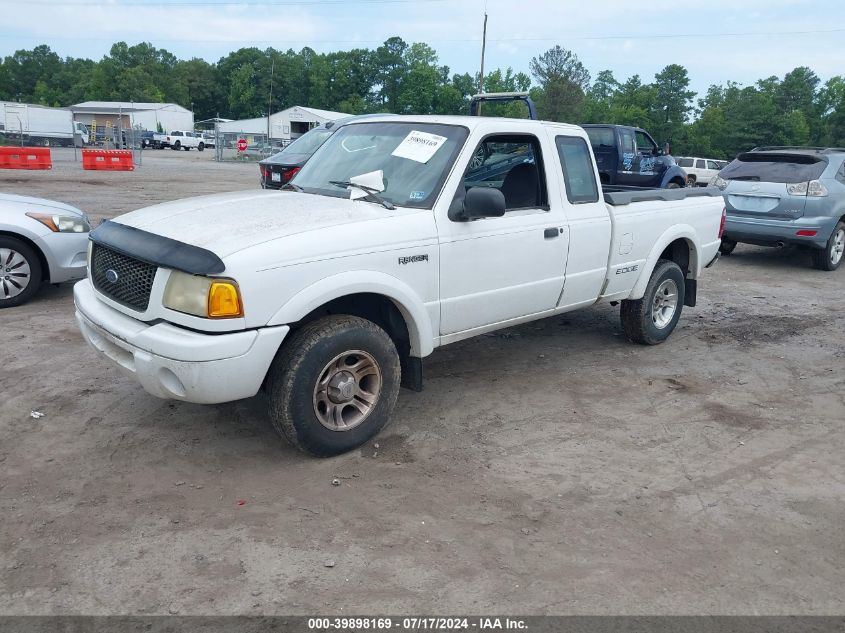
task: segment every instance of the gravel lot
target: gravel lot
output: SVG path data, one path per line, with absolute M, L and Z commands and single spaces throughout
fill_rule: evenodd
M 373 444 L 343 457 L 321 460 L 304 457 L 277 437 L 265 417 L 262 397 L 217 407 L 156 400 L 86 347 L 75 326 L 71 287 L 47 287 L 27 306 L 0 312 L 2 362 L 0 366 L 0 612 L 7 614 L 436 613 L 593 614 L 841 614 L 845 605 L 845 428 L 845 321 L 842 317 L 845 269 L 829 274 L 811 270 L 807 254 L 742 246 L 709 271 L 699 288 L 699 307 L 685 310 L 679 328 L 666 344 L 652 349 L 631 345 L 622 337 L 617 308 L 600 306 L 444 347 L 425 361 L 426 389 L 421 395 L 402 390 L 393 422 Z M 81 207 L 97 219 L 178 197 L 258 186 L 256 164 L 216 164 L 211 153 L 145 152 L 143 166 L 132 173 L 83 172 L 69 150 L 59 150 L 52 172 L 0 172 L 0 191 L 57 199 Z

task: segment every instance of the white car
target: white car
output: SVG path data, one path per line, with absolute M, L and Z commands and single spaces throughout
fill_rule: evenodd
M 92 234 L 90 279 L 75 285 L 76 317 L 86 340 L 132 376 L 152 395 L 200 403 L 217 403 L 252 397 L 264 386 L 269 396 L 271 418 L 277 430 L 297 446 L 316 455 L 335 455 L 365 443 L 386 425 L 401 385 L 422 389 L 422 360 L 438 347 L 498 329 L 596 304 L 621 302 L 623 330 L 635 343 L 658 344 L 674 330 L 684 305 L 695 306 L 698 278 L 717 257 L 724 214 L 722 197 L 714 190 L 602 190 L 588 137 L 582 128 L 565 124 L 491 118 L 389 116 L 350 123 L 337 130 L 282 191 L 257 190 L 213 195 L 148 207 L 103 223 Z
M 87 216 L 80 210 L 60 202 L 23 196 L 0 193 L 0 308 L 14 307 L 22 304 L 33 297 L 42 283 L 47 282 L 54 284 L 81 279 L 86 275 L 86 255 L 90 225 Z
M 677 164 L 687 172 L 687 180 L 688 186 L 692 187 L 699 186 L 703 187 L 708 186 L 712 178 L 716 176 L 720 170 L 726 166 L 728 162 L 713 159 L 709 159 L 694 157 L 676 157 Z

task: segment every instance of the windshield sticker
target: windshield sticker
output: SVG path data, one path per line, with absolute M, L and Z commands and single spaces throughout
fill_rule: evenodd
M 396 148 L 392 153 L 393 156 L 409 159 L 423 164 L 428 162 L 446 141 L 447 137 L 415 130 L 412 130 Z
M 409 199 L 412 200 L 422 200 L 426 197 L 426 192 L 420 191 L 412 191 L 410 194 Z

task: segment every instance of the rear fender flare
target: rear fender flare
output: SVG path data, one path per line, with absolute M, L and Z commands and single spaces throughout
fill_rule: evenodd
M 644 296 L 646 287 L 662 253 L 671 243 L 679 239 L 685 239 L 689 246 L 690 255 L 688 279 L 697 279 L 701 271 L 700 248 L 695 237 L 696 233 L 694 228 L 687 224 L 679 224 L 670 228 L 659 237 L 649 254 L 641 270 L 641 273 L 628 298 L 633 300 L 640 299 Z
M 433 350 L 433 331 L 431 321 L 423 303 L 411 287 L 395 277 L 375 271 L 350 271 L 328 277 L 310 285 L 289 299 L 274 315 L 266 325 L 271 326 L 284 325 L 297 322 L 316 309 L 336 299 L 346 296 L 365 293 L 378 294 L 390 299 L 400 312 L 405 321 L 410 338 L 411 356 L 422 357 L 429 355 Z

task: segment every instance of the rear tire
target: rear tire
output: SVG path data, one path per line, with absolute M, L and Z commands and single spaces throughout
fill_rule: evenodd
M 840 221 L 836 224 L 824 249 L 814 250 L 812 252 L 813 266 L 817 269 L 825 271 L 833 271 L 838 269 L 845 258 L 845 222 Z
M 199 152 L 205 151 L 204 150 L 205 146 L 204 143 L 201 142 L 198 146 L 197 148 Z
M 398 395 L 401 373 L 399 357 L 394 343 L 384 330 L 368 320 L 353 316 L 332 315 L 307 324 L 295 333 L 283 345 L 270 368 L 267 381 L 270 417 L 277 432 L 299 449 L 317 456 L 337 455 L 359 447 L 381 431 L 388 421 Z
M 172 146 L 172 148 L 174 151 L 178 151 L 181 147 L 181 143 L 180 141 L 176 141 Z
M 667 184 L 666 188 L 669 189 L 678 189 L 682 188 L 682 185 L 676 181 L 672 181 Z
M 41 285 L 42 273 L 41 261 L 36 253 L 28 244 L 14 237 L 6 236 L 0 236 L 0 309 L 18 306 L 26 302 L 33 297 Z
M 737 242 L 723 238 L 719 247 L 719 251 L 724 255 L 729 255 L 733 252 L 737 245 Z
M 685 296 L 685 279 L 683 271 L 676 263 L 668 260 L 659 260 L 651 276 L 642 299 L 622 301 L 620 314 L 624 332 L 632 342 L 647 345 L 656 345 L 666 340 L 675 328 L 682 312 Z

